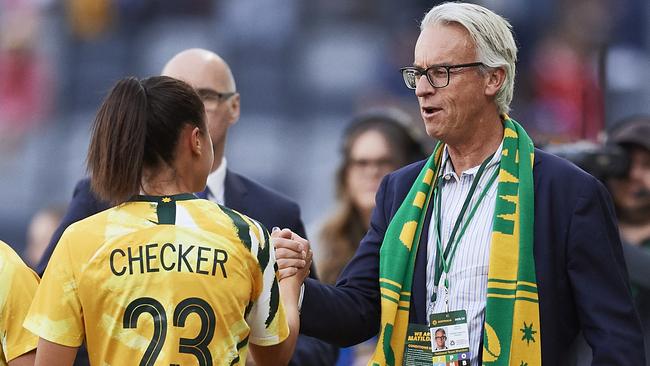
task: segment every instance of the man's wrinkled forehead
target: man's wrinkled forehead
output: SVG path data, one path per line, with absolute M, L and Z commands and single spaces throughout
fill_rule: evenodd
M 414 66 L 424 68 L 434 65 L 440 65 L 451 64 L 473 60 L 476 56 L 475 46 L 467 29 L 457 23 L 433 23 L 426 26 L 422 29 L 418 37 L 414 50 Z

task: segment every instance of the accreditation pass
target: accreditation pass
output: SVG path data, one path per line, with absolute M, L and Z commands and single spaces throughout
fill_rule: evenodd
M 431 342 L 434 366 L 445 366 L 449 365 L 460 366 L 470 365 L 471 356 L 469 346 L 469 336 L 466 311 L 464 310 L 441 313 L 435 313 L 430 315 L 429 327 L 431 336 Z

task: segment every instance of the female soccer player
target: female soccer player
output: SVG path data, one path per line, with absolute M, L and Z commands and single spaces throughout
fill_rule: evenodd
M 34 366 L 34 356 L 38 338 L 30 332 L 23 328 L 22 324 L 39 282 L 38 277 L 5 242 L 0 241 L 0 365 L 17 366 Z
M 72 365 L 77 348 L 86 339 L 91 365 L 244 365 L 248 348 L 259 366 L 287 364 L 294 349 L 299 326 L 297 306 L 299 286 L 278 286 L 274 252 L 266 230 L 253 219 L 190 194 L 204 189 L 213 159 L 213 149 L 206 125 L 203 103 L 189 85 L 168 77 L 152 77 L 141 81 L 130 77 L 117 83 L 99 110 L 94 124 L 87 162 L 92 188 L 99 197 L 119 205 L 72 225 L 66 230 L 56 248 L 25 323 L 26 327 L 40 336 L 36 359 L 36 365 Z

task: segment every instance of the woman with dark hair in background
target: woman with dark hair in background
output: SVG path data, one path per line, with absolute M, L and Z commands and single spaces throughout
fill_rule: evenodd
M 337 171 L 336 180 L 337 210 L 327 218 L 321 228 L 317 242 L 319 253 L 317 266 L 322 282 L 334 284 L 341 271 L 355 252 L 360 241 L 367 231 L 371 213 L 375 205 L 375 194 L 384 175 L 410 163 L 424 159 L 427 155 L 407 115 L 397 110 L 364 114 L 354 119 L 344 133 L 342 147 L 343 160 Z
M 344 132 L 342 144 L 343 159 L 336 176 L 337 208 L 324 222 L 319 230 L 315 247 L 319 275 L 323 283 L 334 284 L 339 275 L 356 251 L 359 243 L 368 229 L 371 213 L 375 206 L 375 194 L 384 175 L 410 163 L 424 159 L 427 154 L 408 115 L 398 110 L 385 111 L 365 114 L 355 118 Z M 357 364 L 366 364 L 375 346 L 367 347 L 365 343 L 353 348 L 354 355 L 350 356 L 350 351 L 342 350 L 338 365 Z
M 87 161 L 93 191 L 102 199 L 117 206 L 77 222 L 66 229 L 55 250 L 24 325 L 40 337 L 36 358 L 36 365 L 72 365 L 78 347 L 86 340 L 91 364 L 132 365 L 174 364 L 217 365 L 244 365 L 248 346 L 258 366 L 287 364 L 294 348 L 299 327 L 297 306 L 298 294 L 278 285 L 274 253 L 265 229 L 252 219 L 206 200 L 199 199 L 191 193 L 204 190 L 213 161 L 213 148 L 206 124 L 203 102 L 190 86 L 176 79 L 162 76 L 142 80 L 127 78 L 117 83 L 99 109 L 94 123 Z

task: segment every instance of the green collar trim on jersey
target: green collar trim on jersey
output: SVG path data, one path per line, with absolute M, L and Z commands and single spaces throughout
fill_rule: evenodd
M 199 198 L 193 194 L 189 193 L 182 193 L 180 194 L 163 196 L 141 195 L 136 195 L 132 197 L 129 201 L 134 202 L 149 202 L 166 203 L 170 203 L 176 201 L 188 200 L 195 199 Z
M 130 201 L 141 202 L 153 202 L 157 203 L 156 207 L 156 211 L 158 219 L 157 225 L 174 225 L 176 217 L 176 201 L 198 199 L 195 195 L 187 193 L 165 196 L 157 196 L 137 195 L 132 197 Z

